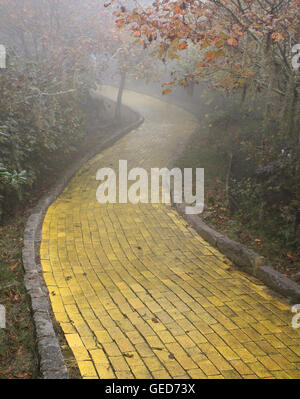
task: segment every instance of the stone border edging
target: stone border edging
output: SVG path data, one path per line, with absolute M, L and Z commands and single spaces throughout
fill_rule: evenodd
M 127 106 L 123 106 L 123 109 L 129 109 L 136 116 L 137 120 L 106 139 L 100 144 L 89 151 L 84 157 L 79 160 L 74 162 L 64 173 L 46 195 L 41 198 L 36 206 L 31 210 L 31 214 L 26 223 L 24 234 L 24 241 L 22 253 L 23 266 L 25 271 L 24 278 L 25 286 L 28 293 L 31 298 L 31 304 L 37 339 L 38 343 L 38 347 L 40 370 L 44 379 L 69 379 L 68 372 L 61 350 L 59 342 L 54 329 L 50 312 L 51 304 L 50 306 L 46 285 L 43 279 L 41 265 L 36 262 L 36 256 L 41 238 L 41 230 L 45 214 L 48 208 L 55 200 L 78 170 L 91 158 L 107 148 L 123 136 L 138 127 L 144 122 L 144 118 Z
M 278 293 L 289 298 L 292 303 L 300 304 L 300 286 L 289 278 L 285 276 L 271 267 L 265 264 L 266 259 L 237 241 L 235 241 L 218 232 L 203 222 L 201 218 L 197 215 L 186 215 L 185 210 L 186 204 L 178 204 L 173 202 L 173 191 L 171 188 L 171 198 L 172 204 L 177 210 L 194 228 L 202 238 L 226 256 L 237 266 L 247 273 L 257 278 L 263 282 L 269 287 Z M 181 143 L 179 148 L 168 166 L 170 169 L 174 167 L 177 159 L 179 158 L 190 138 L 188 138 Z M 183 106 L 182 108 L 194 115 L 200 121 L 194 113 L 194 112 Z M 190 137 L 191 137 L 202 127 L 199 126 Z M 171 102 L 171 104 L 180 107 L 180 104 L 175 104 Z M 164 101 L 164 99 L 159 100 Z
M 190 223 L 202 238 L 226 256 L 243 271 L 256 277 L 262 281 L 268 286 L 277 292 L 289 298 L 295 303 L 300 303 L 300 286 L 290 279 L 274 269 L 272 267 L 265 265 L 265 258 L 259 255 L 252 250 L 246 247 L 240 243 L 233 240 L 216 231 L 204 223 L 198 215 L 189 215 L 185 214 L 185 204 L 178 204 L 173 202 L 173 204 L 181 215 Z

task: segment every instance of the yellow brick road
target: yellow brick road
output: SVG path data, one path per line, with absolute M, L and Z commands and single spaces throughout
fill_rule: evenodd
M 96 200 L 96 191 L 99 184 L 95 179 L 98 168 L 110 167 L 118 171 L 118 160 L 128 160 L 128 167 L 166 167 L 182 141 L 198 126 L 192 115 L 180 109 L 148 96 L 126 91 L 123 101 L 145 116 L 144 124 L 92 159 L 78 172 L 55 202 L 49 208 L 43 224 L 41 251 L 42 266 L 54 313 L 74 354 L 83 378 L 300 378 L 300 331 L 291 327 L 292 316 L 291 309 L 255 279 L 229 266 L 228 260 L 198 236 L 170 206 L 161 204 L 99 204 Z M 104 94 L 112 98 L 117 94 L 113 88 L 104 88 Z

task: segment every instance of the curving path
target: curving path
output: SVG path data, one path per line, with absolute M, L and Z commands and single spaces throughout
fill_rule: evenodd
M 228 260 L 199 237 L 170 206 L 150 204 L 114 204 L 102 205 L 96 202 L 96 190 L 99 184 L 95 178 L 97 170 L 102 167 L 111 167 L 118 171 L 119 159 L 128 160 L 128 167 L 166 167 L 180 145 L 198 126 L 193 116 L 179 108 L 147 96 L 126 90 L 123 101 L 146 117 L 144 124 L 92 159 L 74 177 L 59 197 L 49 208 L 44 221 L 41 246 L 41 259 L 45 280 L 48 287 L 55 317 L 60 324 L 77 361 L 83 378 L 296 378 L 300 378 L 300 331 L 291 327 L 292 314 L 289 308 L 255 279 L 228 266 Z M 103 94 L 112 98 L 117 94 L 114 89 L 106 87 Z

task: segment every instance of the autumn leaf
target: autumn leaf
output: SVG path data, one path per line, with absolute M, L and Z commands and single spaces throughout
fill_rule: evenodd
M 237 47 L 236 46 L 238 45 L 238 41 L 234 38 L 229 38 L 227 41 L 227 43 L 231 46 Z
M 182 42 L 177 46 L 178 50 L 182 50 L 187 48 L 187 43 L 186 42 Z
M 171 89 L 169 88 L 165 89 L 164 89 L 162 93 L 164 95 L 165 95 L 171 92 Z
M 134 357 L 134 355 L 129 353 L 123 353 L 124 357 L 130 358 Z
M 19 262 L 19 259 L 16 263 L 9 267 L 11 269 L 9 270 L 13 270 L 18 266 Z

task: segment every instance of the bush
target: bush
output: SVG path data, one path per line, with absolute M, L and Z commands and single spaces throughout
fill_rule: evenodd
M 52 75 L 52 66 L 37 64 L 23 60 L 11 55 L 9 68 L 0 72 L 0 216 L 14 209 L 22 201 L 31 194 L 30 188 L 39 181 L 41 177 L 48 173 L 56 167 L 59 158 L 70 159 L 78 147 L 85 135 L 85 115 L 82 104 L 83 98 L 88 94 L 87 87 L 81 82 L 74 88 L 68 75 Z M 60 81 L 60 90 L 53 91 L 53 87 L 56 80 Z M 52 80 L 46 78 L 52 76 Z

